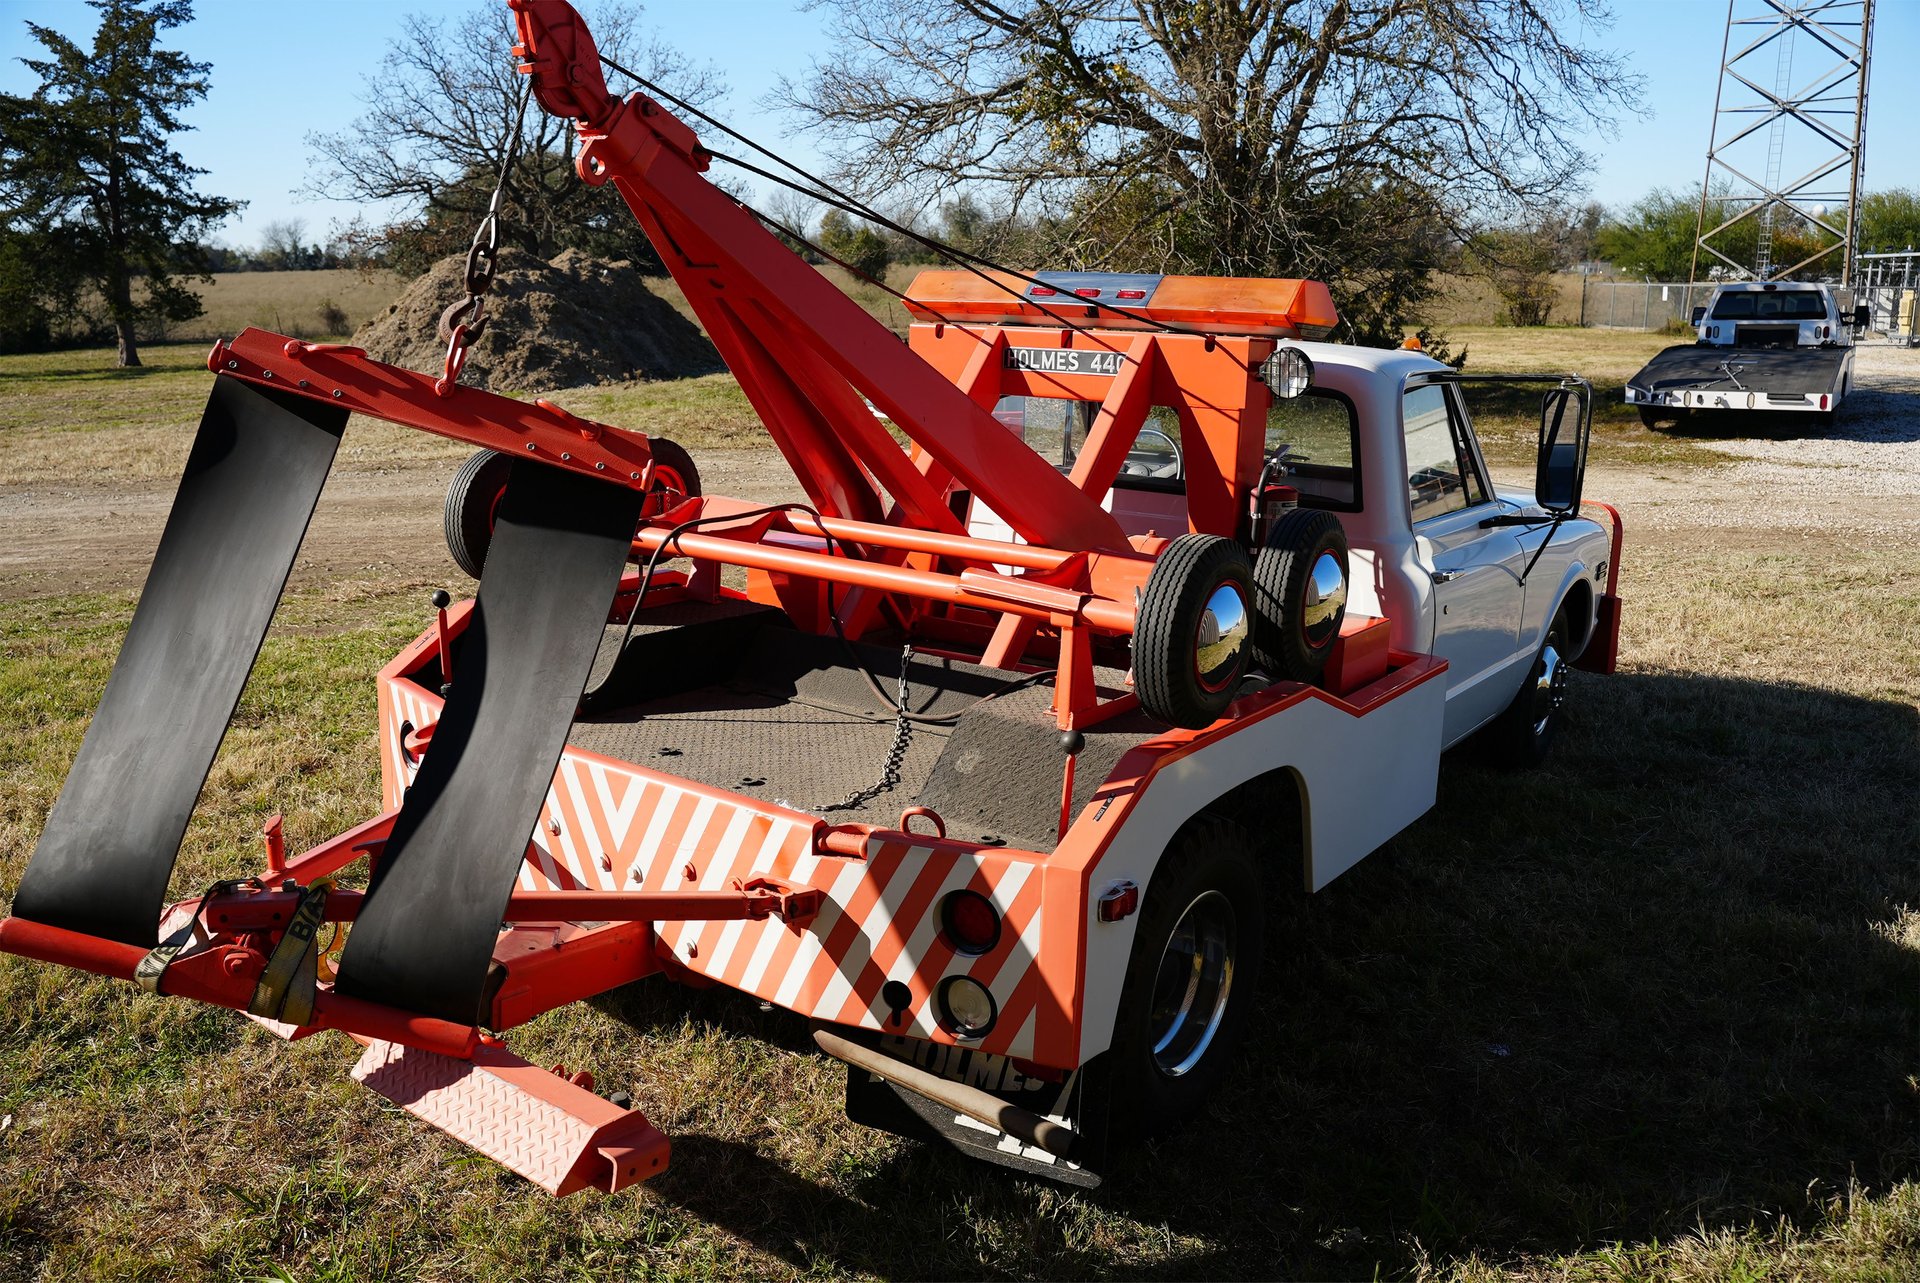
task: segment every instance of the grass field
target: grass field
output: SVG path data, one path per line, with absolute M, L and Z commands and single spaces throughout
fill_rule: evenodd
M 555 1202 L 345 1080 L 354 1051 L 330 1036 L 286 1046 L 232 1016 L 0 955 L 0 1279 L 1272 1277 L 1504 1280 L 1904 1280 L 1920 1277 L 1920 667 L 1920 583 L 1909 542 L 1773 532 L 1760 499 L 1730 523 L 1646 532 L 1629 509 L 1624 672 L 1575 678 L 1575 716 L 1545 770 L 1519 777 L 1450 757 L 1433 813 L 1318 896 L 1281 896 L 1255 1039 L 1225 1095 L 1191 1131 L 1119 1161 L 1101 1190 L 1070 1193 L 853 1127 L 840 1116 L 841 1073 L 810 1050 L 805 1023 L 734 994 L 647 983 L 544 1017 L 512 1038 L 529 1060 L 592 1068 L 603 1089 L 626 1089 L 676 1144 L 672 1170 L 633 1194 Z M 378 798 L 371 673 L 422 626 L 427 563 L 390 577 L 296 575 L 183 846 L 176 893 L 258 866 L 257 826 L 282 811 L 295 849 L 369 816 Z M 106 352 L 0 359 L 0 505 L 78 491 L 110 509 L 129 486 L 169 486 L 206 392 L 202 349 L 160 347 L 144 371 L 113 372 Z M 0 898 L 16 883 L 110 669 L 133 595 L 71 589 L 0 602 Z M 566 393 L 569 408 L 713 449 L 761 439 L 737 387 L 720 377 Z M 1642 335 L 1459 328 L 1473 369 L 1578 367 L 1606 397 L 1660 341 Z M 1622 482 L 1651 469 L 1704 493 L 1730 485 L 1726 456 L 1602 414 L 1595 470 Z M 356 422 L 335 477 L 449 470 L 464 447 Z M 1482 417 L 1497 460 L 1516 468 L 1530 451 L 1529 407 L 1511 402 Z

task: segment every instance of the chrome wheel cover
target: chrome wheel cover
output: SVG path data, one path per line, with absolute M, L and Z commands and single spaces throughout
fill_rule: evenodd
M 1167 1077 L 1181 1077 L 1200 1063 L 1223 1023 L 1232 986 L 1238 929 L 1232 905 L 1221 892 L 1209 890 L 1200 894 L 1186 907 L 1163 949 L 1153 985 L 1148 1029 L 1154 1066 Z
M 1251 611 L 1238 586 L 1231 582 L 1221 582 L 1213 588 L 1197 622 L 1193 644 L 1195 674 L 1204 689 L 1216 691 L 1224 687 L 1240 672 L 1251 635 Z
M 1302 604 L 1301 627 L 1308 645 L 1317 650 L 1331 643 L 1340 628 L 1348 598 L 1348 587 L 1344 560 L 1329 551 L 1322 551 L 1316 559 L 1307 580 Z
M 1566 697 L 1569 669 L 1553 640 L 1549 639 L 1543 648 L 1534 676 L 1532 695 L 1533 730 L 1536 736 L 1544 735 L 1552 719 L 1563 707 Z

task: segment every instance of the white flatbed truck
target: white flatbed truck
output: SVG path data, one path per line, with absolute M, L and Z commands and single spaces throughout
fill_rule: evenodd
M 1701 412 L 1809 414 L 1824 425 L 1833 422 L 1854 381 L 1854 333 L 1865 324 L 1864 309 L 1845 310 L 1833 287 L 1818 284 L 1770 281 L 1729 283 L 1717 287 L 1706 305 L 1694 309 L 1695 342 L 1665 348 L 1626 383 L 1625 396 L 1647 426 L 1680 420 Z

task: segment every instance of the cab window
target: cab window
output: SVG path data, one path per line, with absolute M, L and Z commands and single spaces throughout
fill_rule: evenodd
M 1315 390 L 1291 399 L 1274 398 L 1268 414 L 1265 441 L 1267 453 L 1283 449 L 1284 481 L 1299 491 L 1302 507 L 1357 511 L 1360 507 L 1355 443 L 1356 425 L 1352 402 L 1340 394 Z
M 1097 402 L 1026 396 L 1002 397 L 993 411 L 995 418 L 1059 471 L 1070 473 L 1100 409 Z M 1114 484 L 1119 487 L 1184 493 L 1185 469 L 1179 416 L 1173 409 L 1150 407 L 1144 425 L 1123 462 Z
M 1411 517 L 1415 523 L 1486 502 L 1486 488 L 1480 477 L 1459 414 L 1444 386 L 1425 385 L 1409 389 L 1403 397 L 1403 420 Z

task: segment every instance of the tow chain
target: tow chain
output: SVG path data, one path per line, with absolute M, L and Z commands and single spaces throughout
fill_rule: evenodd
M 525 117 L 529 99 L 530 83 L 521 94 L 515 125 L 488 208 L 476 229 L 467 254 L 464 281 L 467 296 L 444 309 L 437 329 L 449 338 L 442 378 L 435 382 L 435 392 L 442 397 L 451 395 L 464 368 L 470 345 L 483 334 L 487 325 L 486 300 L 495 279 L 498 263 L 500 214 L 505 188 L 523 146 Z
M 854 809 L 882 793 L 890 791 L 901 782 L 904 757 L 912 739 L 913 725 L 909 715 L 909 668 L 914 653 L 912 643 L 903 646 L 898 680 L 895 735 L 886 755 L 882 773 L 873 784 L 850 793 L 841 801 L 815 808 L 819 813 Z

